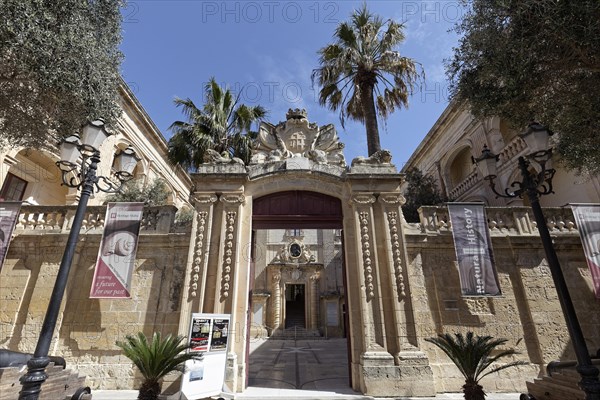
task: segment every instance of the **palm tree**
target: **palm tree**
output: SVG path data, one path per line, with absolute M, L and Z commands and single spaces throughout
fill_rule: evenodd
M 463 391 L 465 400 L 485 400 L 485 394 L 482 386 L 478 384 L 482 378 L 488 375 L 513 366 L 527 364 L 523 361 L 515 361 L 502 365 L 493 368 L 484 373 L 492 364 L 502 358 L 514 355 L 519 353 L 512 349 L 499 351 L 496 355 L 491 356 L 492 351 L 497 347 L 502 345 L 507 342 L 507 339 L 495 339 L 490 336 L 474 336 L 473 332 L 467 332 L 465 338 L 461 333 L 457 333 L 453 336 L 449 334 L 439 334 L 437 338 L 425 338 L 425 341 L 435 344 L 446 353 L 458 368 L 465 378 L 465 385 L 463 385 Z
M 182 371 L 184 366 L 185 361 L 200 357 L 202 353 L 194 352 L 183 352 L 190 348 L 189 344 L 184 343 L 186 337 L 180 336 L 175 337 L 170 334 L 163 338 L 159 332 L 154 333 L 150 344 L 143 333 L 139 332 L 137 336 L 128 335 L 125 342 L 117 341 L 116 345 L 120 347 L 128 358 L 133 362 L 143 375 L 144 379 L 139 389 L 138 400 L 156 400 L 161 391 L 161 386 L 159 380 L 167 374 L 175 370 Z
M 249 106 L 239 103 L 239 94 L 236 98 L 229 89 L 219 86 L 214 77 L 209 80 L 204 89 L 206 101 L 202 109 L 198 108 L 190 98 L 184 99 L 177 98 L 173 101 L 177 107 L 181 107 L 188 121 L 176 121 L 168 128 L 174 133 L 168 143 L 168 156 L 173 163 L 181 165 L 185 168 L 196 168 L 203 163 L 204 154 L 207 149 L 211 149 L 229 157 L 238 157 L 248 163 L 250 156 L 250 140 L 257 134 L 251 131 L 252 124 L 262 120 L 268 112 L 261 106 Z
M 369 12 L 365 3 L 360 9 L 354 11 L 349 22 L 341 22 L 334 33 L 335 43 L 324 47 L 318 51 L 320 67 L 312 71 L 312 80 L 320 86 L 319 103 L 327 106 L 334 111 L 340 109 L 340 120 L 343 128 L 346 117 L 364 123 L 366 127 L 368 149 L 369 155 L 381 150 L 377 119 L 378 115 L 385 120 L 395 109 L 408 106 L 408 96 L 412 93 L 415 83 L 423 76 L 417 72 L 417 63 L 410 58 L 402 56 L 394 49 L 404 41 L 403 25 L 391 20 L 385 21 L 379 16 Z

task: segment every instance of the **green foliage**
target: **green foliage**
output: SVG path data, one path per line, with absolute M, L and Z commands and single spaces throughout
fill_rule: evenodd
M 206 102 L 202 109 L 197 108 L 192 100 L 176 98 L 174 103 L 181 108 L 188 121 L 176 121 L 168 128 L 174 133 L 168 143 L 169 158 L 174 164 L 178 164 L 188 169 L 196 169 L 203 161 L 205 150 L 212 149 L 221 154 L 227 153 L 228 157 L 239 157 L 247 164 L 250 159 L 250 140 L 256 136 L 256 132 L 251 130 L 253 124 L 257 123 L 267 116 L 267 111 L 261 106 L 249 106 L 238 103 L 238 98 L 226 87 L 219 86 L 213 76 L 204 87 Z
M 410 58 L 402 56 L 396 49 L 404 40 L 403 25 L 391 20 L 384 21 L 380 16 L 370 13 L 365 3 L 360 9 L 354 11 L 349 21 L 340 23 L 334 34 L 335 43 L 327 45 L 318 51 L 320 67 L 312 71 L 312 80 L 320 86 L 319 103 L 328 106 L 332 111 L 340 110 L 340 121 L 343 127 L 346 118 L 363 122 L 366 126 L 369 156 L 380 149 L 377 121 L 378 116 L 385 120 L 395 109 L 408 106 L 408 98 L 421 75 L 417 72 L 417 63 Z
M 172 371 L 183 371 L 185 361 L 200 357 L 202 353 L 194 352 L 184 352 L 190 348 L 190 345 L 185 343 L 186 338 L 182 336 L 175 337 L 170 334 L 163 338 L 159 332 L 154 333 L 150 343 L 143 333 L 139 332 L 136 336 L 127 335 L 125 341 L 117 341 L 116 345 L 122 349 L 126 357 L 130 359 L 140 371 L 144 379 L 139 391 L 138 399 L 143 400 L 156 400 L 161 391 L 159 380 Z
M 107 195 L 106 202 L 143 202 L 149 206 L 160 206 L 166 204 L 169 194 L 169 190 L 165 182 L 161 179 L 155 179 L 145 185 L 142 184 L 140 180 L 133 180 L 126 183 L 120 192 L 110 196 Z
M 177 212 L 175 216 L 175 223 L 179 225 L 184 225 L 188 224 L 192 222 L 195 214 L 194 210 L 192 208 L 186 207 L 185 206 L 180 209 Z
M 407 171 L 405 175 L 407 186 L 404 196 L 407 202 L 402 207 L 405 218 L 407 222 L 419 222 L 418 208 L 424 205 L 436 205 L 449 200 L 438 190 L 435 179 L 429 175 L 425 175 L 417 168 L 412 168 Z
M 567 167 L 594 174 L 600 174 L 600 97 L 600 2 L 596 0 L 564 1 L 548 0 L 510 0 L 504 1 L 464 0 L 469 9 L 455 29 L 462 37 L 453 57 L 447 65 L 447 72 L 451 80 L 451 94 L 468 102 L 477 117 L 497 115 L 511 122 L 515 129 L 522 130 L 534 119 L 559 134 L 557 146 L 559 154 Z
M 121 0 L 59 0 L 55 1 L 33 0 L 2 0 L 0 4 L 2 19 L 0 26 L 0 136 L 2 145 L 37 147 L 46 146 L 58 137 L 77 130 L 89 119 L 104 118 L 109 126 L 121 114 L 117 103 L 120 80 L 119 71 L 122 55 L 118 48 L 121 38 Z
M 462 333 L 450 334 L 440 334 L 435 338 L 425 338 L 425 341 L 432 343 L 444 351 L 460 371 L 465 378 L 465 383 L 463 390 L 465 400 L 485 400 L 485 394 L 482 387 L 478 382 L 484 377 L 488 375 L 514 366 L 527 364 L 523 361 L 514 361 L 491 368 L 492 363 L 496 362 L 503 358 L 515 355 L 519 353 L 512 349 L 497 351 L 495 355 L 492 355 L 496 348 L 506 343 L 508 339 L 495 339 L 490 336 L 475 336 L 474 333 L 469 331 L 464 337 Z

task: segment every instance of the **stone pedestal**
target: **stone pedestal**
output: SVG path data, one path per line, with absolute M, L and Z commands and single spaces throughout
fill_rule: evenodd
M 381 352 L 367 352 L 361 355 L 361 384 L 364 394 L 377 397 L 416 396 L 435 396 L 435 389 L 432 372 L 425 354 L 419 351 L 405 352 L 400 356 L 400 364 L 395 366 L 394 359 L 389 353 Z

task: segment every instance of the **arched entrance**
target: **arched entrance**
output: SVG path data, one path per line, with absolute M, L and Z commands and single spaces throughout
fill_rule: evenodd
M 349 368 L 350 343 L 346 307 L 346 276 L 342 236 L 343 214 L 341 202 L 339 198 L 316 192 L 296 190 L 272 193 L 253 200 L 252 228 L 253 248 L 251 259 L 249 306 L 250 311 L 247 362 L 247 385 L 256 387 L 292 389 L 337 388 L 351 386 Z M 326 347 L 328 357 L 318 357 Z M 287 369 L 285 375 L 277 374 L 280 369 Z
M 248 364 L 247 345 L 251 330 L 252 299 L 259 301 L 256 296 L 249 296 L 254 275 L 253 269 L 257 248 L 253 243 L 253 231 L 260 227 L 267 229 L 309 229 L 302 227 L 320 226 L 343 231 L 343 262 L 346 281 L 345 304 L 349 320 L 347 334 L 351 343 L 349 352 L 352 387 L 355 391 L 378 397 L 403 396 L 429 396 L 434 394 L 433 376 L 426 354 L 419 350 L 407 271 L 407 254 L 404 242 L 400 188 L 402 177 L 391 163 L 389 153 L 355 160 L 352 167 L 347 168 L 342 151 L 343 147 L 332 125 L 319 126 L 308 121 L 304 110 L 290 110 L 286 121 L 275 125 L 262 122 L 256 142 L 252 146 L 252 160 L 248 166 L 222 156 L 201 166 L 192 177 L 196 190 L 192 195 L 196 213 L 191 235 L 190 251 L 181 304 L 180 333 L 188 333 L 191 312 L 231 313 L 233 329 L 230 333 L 225 380 L 230 389 L 237 392 L 245 390 Z M 280 251 L 278 273 L 265 275 L 265 281 L 272 289 L 285 291 L 286 286 L 271 284 L 282 275 L 288 276 L 290 285 L 306 285 L 302 288 L 291 286 L 290 291 L 304 292 L 305 324 L 315 326 L 315 306 L 310 303 L 316 299 L 314 286 L 322 270 L 311 264 L 308 252 L 302 251 L 302 242 L 294 232 L 289 245 Z M 307 257 L 304 261 L 315 280 L 300 282 L 301 275 L 293 275 L 295 268 L 286 264 L 298 254 Z M 285 294 L 264 293 L 281 300 L 280 307 L 285 307 Z M 281 320 L 268 322 L 270 326 L 285 326 Z M 286 315 L 274 312 L 272 317 Z

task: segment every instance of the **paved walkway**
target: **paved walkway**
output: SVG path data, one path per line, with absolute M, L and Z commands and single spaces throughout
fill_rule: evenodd
M 293 399 L 298 400 L 374 400 L 374 398 L 353 391 L 349 385 L 346 339 L 312 340 L 274 340 L 254 339 L 250 345 L 249 386 L 243 393 L 224 395 L 225 399 L 256 400 Z M 136 400 L 137 391 L 93 391 L 93 400 Z M 459 400 L 464 398 L 462 393 L 447 393 L 427 398 L 414 398 L 421 400 Z M 487 396 L 486 400 L 519 400 L 519 394 L 496 394 L 492 393 Z M 177 400 L 179 396 L 171 396 L 168 400 Z M 413 398 L 398 398 L 394 400 L 408 400 Z

